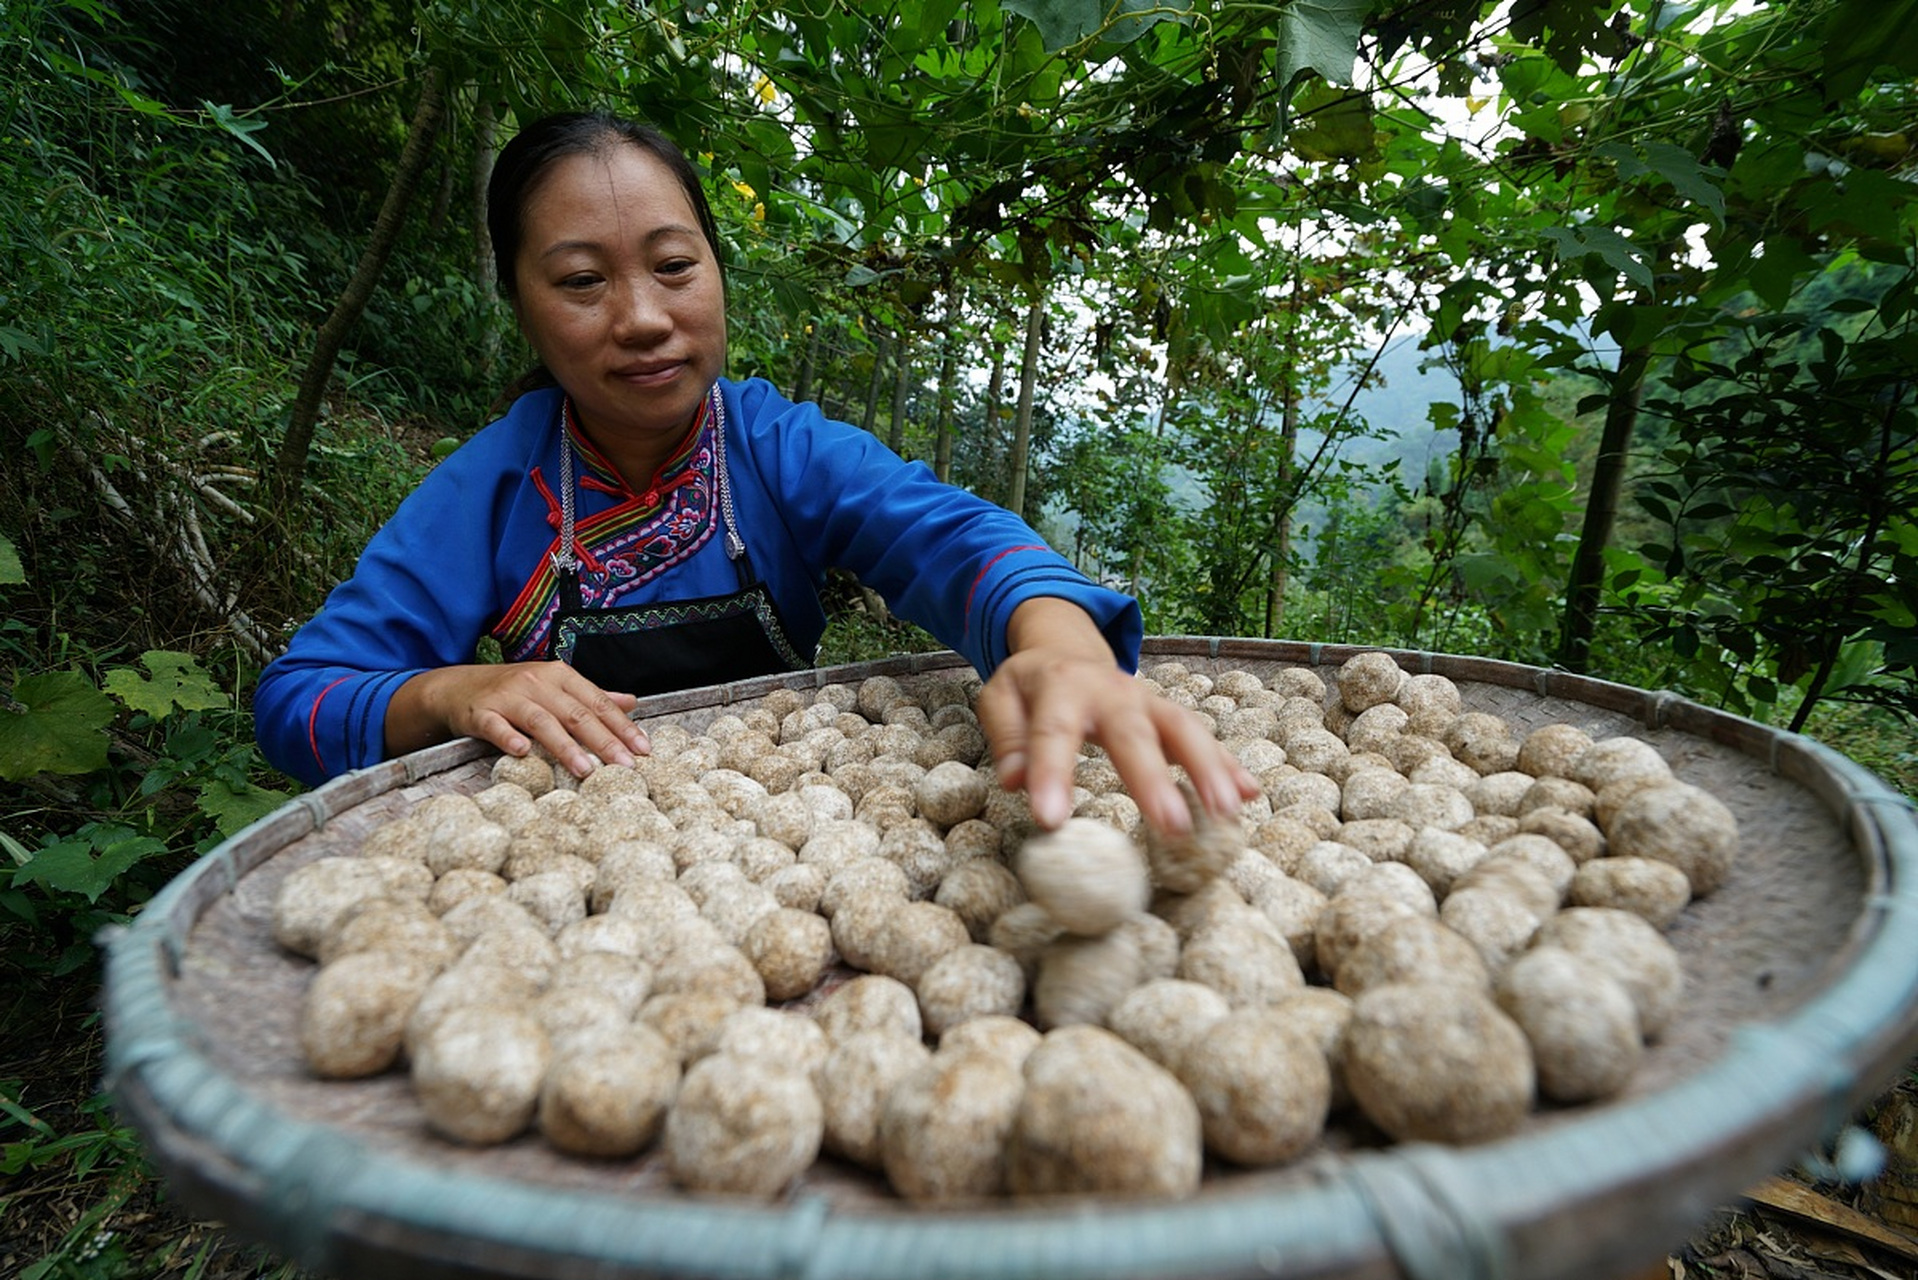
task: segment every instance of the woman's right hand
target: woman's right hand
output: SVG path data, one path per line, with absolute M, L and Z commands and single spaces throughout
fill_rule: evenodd
M 425 671 L 401 684 L 388 705 L 384 738 L 389 757 L 462 736 L 482 738 L 512 757 L 528 755 L 536 742 L 575 777 L 583 777 L 593 768 L 593 756 L 608 764 L 628 766 L 651 749 L 646 734 L 627 716 L 638 701 L 633 695 L 605 691 L 561 661 L 448 666 Z

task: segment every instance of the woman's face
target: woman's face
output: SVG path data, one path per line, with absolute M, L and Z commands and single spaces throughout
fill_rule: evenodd
M 572 397 L 581 428 L 620 465 L 630 483 L 643 485 L 676 444 L 723 365 L 726 335 L 721 273 L 689 200 L 671 171 L 651 153 L 617 143 L 598 153 L 570 156 L 555 162 L 526 203 L 516 269 L 516 313 L 522 332 L 561 387 Z M 629 463 L 646 466 L 645 474 L 631 474 Z

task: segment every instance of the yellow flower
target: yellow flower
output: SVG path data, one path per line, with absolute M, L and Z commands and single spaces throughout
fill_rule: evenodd
M 776 86 L 767 75 L 762 73 L 753 84 L 752 92 L 761 104 L 773 104 L 777 94 Z
M 738 180 L 733 180 L 731 186 L 745 200 L 750 201 L 756 199 L 756 191 L 750 185 Z

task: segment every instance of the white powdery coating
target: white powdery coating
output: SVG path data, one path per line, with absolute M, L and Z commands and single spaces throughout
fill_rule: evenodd
M 1739 835 L 1736 819 L 1722 802 L 1698 787 L 1680 782 L 1646 788 L 1629 797 L 1613 815 L 1607 832 L 1610 852 L 1618 857 L 1641 857 L 1669 863 L 1685 874 L 1694 896 L 1707 895 L 1724 882 L 1737 856 Z
M 634 917 L 607 915 L 587 916 L 564 927 L 555 937 L 555 943 L 562 961 L 589 953 L 609 953 L 625 957 L 638 958 L 642 949 L 645 925 Z
M 917 1000 L 911 988 L 893 978 L 868 974 L 852 979 L 829 994 L 819 1005 L 814 1017 L 831 1042 L 842 1043 L 855 1035 L 870 1031 L 888 1031 L 918 1040 L 923 1035 L 923 1024 Z
M 404 953 L 365 949 L 342 957 L 320 969 L 309 985 L 302 1005 L 299 1032 L 306 1061 L 315 1074 L 328 1078 L 358 1078 L 383 1072 L 397 1060 L 409 1017 L 438 969 Z
M 929 900 L 895 904 L 879 923 L 867 947 L 867 968 L 872 972 L 895 978 L 909 986 L 915 985 L 934 962 L 949 952 L 970 944 L 970 936 L 962 919 L 954 912 Z M 835 921 L 835 938 L 839 935 Z
M 1655 747 L 1641 739 L 1620 736 L 1596 741 L 1570 762 L 1568 776 L 1596 794 L 1617 783 L 1629 780 L 1670 781 L 1673 776 L 1669 765 Z
M 1533 777 L 1570 778 L 1573 761 L 1595 741 L 1588 732 L 1568 724 L 1548 724 L 1531 731 L 1522 740 L 1516 762 L 1517 770 Z
M 1490 846 L 1487 857 L 1476 871 L 1489 864 L 1501 863 L 1508 860 L 1519 862 L 1532 868 L 1550 884 L 1557 898 L 1552 904 L 1554 910 L 1569 888 L 1577 867 L 1576 861 L 1559 844 L 1544 835 L 1520 833 Z
M 764 983 L 767 997 L 774 1000 L 792 999 L 814 989 L 836 958 L 830 925 L 819 915 L 787 907 L 776 907 L 756 920 L 747 930 L 741 948 Z
M 771 1199 L 815 1160 L 824 1134 L 824 1109 L 809 1079 L 802 1073 L 730 1055 L 713 1055 L 688 1069 L 665 1125 L 664 1148 L 675 1182 L 690 1189 Z
M 1609 1098 L 1626 1088 L 1643 1057 L 1636 1007 L 1622 985 L 1596 965 L 1556 946 L 1538 946 L 1515 959 L 1499 976 L 1497 998 L 1500 1007 L 1519 1024 L 1531 1044 L 1541 1095 L 1559 1102 L 1578 1103 Z
M 948 952 L 932 964 L 921 977 L 916 988 L 926 1032 L 941 1038 L 949 1029 L 978 1018 L 993 1015 L 1017 1015 L 1025 1000 L 1026 982 L 1023 968 L 1016 958 L 986 945 L 970 944 Z
M 936 764 L 914 785 L 913 796 L 920 814 L 943 827 L 950 827 L 967 820 L 977 818 L 985 809 L 988 786 L 976 769 L 955 759 Z
M 1177 977 L 1204 984 L 1219 992 L 1234 1007 L 1274 1004 L 1304 986 L 1303 972 L 1289 944 L 1273 932 L 1254 926 L 1247 918 L 1225 918 L 1193 934 L 1180 953 Z
M 508 1141 L 529 1126 L 552 1055 L 551 1043 L 530 1010 L 517 1006 L 466 1005 L 448 1012 L 420 1041 L 412 1065 L 412 1083 L 429 1126 L 441 1135 L 465 1144 L 484 1145 Z
M 1090 819 L 1069 819 L 1057 831 L 1028 839 L 1018 852 L 1014 868 L 1028 896 L 1069 932 L 1090 937 L 1105 933 L 1127 917 L 1144 909 L 1151 895 L 1146 862 L 1140 850 L 1123 833 Z
M 785 1010 L 759 1007 L 743 1007 L 732 1013 L 720 1024 L 714 1042 L 714 1052 L 773 1064 L 811 1076 L 821 1069 L 832 1047 L 824 1032 L 810 1016 Z
M 766 998 L 765 985 L 751 961 L 736 947 L 723 941 L 679 946 L 655 963 L 655 990 L 660 993 L 697 992 L 723 995 L 740 1004 L 762 1005 Z
M 1190 1092 L 1200 1112 L 1206 1146 L 1215 1153 L 1238 1164 L 1257 1167 L 1281 1163 L 1303 1154 L 1321 1135 L 1331 1102 L 1331 1073 L 1324 1053 L 1308 1030 L 1293 1024 L 1279 1008 L 1238 1009 L 1210 1027 L 1179 1059 L 1175 1073 Z
M 1535 1074 L 1529 1045 L 1522 1030 L 1484 993 L 1456 985 L 1408 983 L 1375 988 L 1357 1001 L 1344 1038 L 1344 1073 L 1354 1098 L 1367 1117 L 1396 1140 L 1471 1143 L 1499 1137 L 1514 1130 L 1530 1110 L 1535 1090 Z
M 1374 987 L 1403 982 L 1460 983 L 1482 991 L 1491 991 L 1492 979 L 1475 944 L 1434 918 L 1416 917 L 1396 921 L 1358 944 L 1345 958 L 1337 973 L 1337 991 L 1355 999 Z
M 357 857 L 325 857 L 300 868 L 289 875 L 275 899 L 272 927 L 275 942 L 289 950 L 310 958 L 317 956 L 323 934 L 340 916 L 365 901 L 386 896 L 386 886 L 377 868 Z
M 577 986 L 597 991 L 615 999 L 630 1021 L 652 991 L 653 971 L 649 964 L 633 956 L 601 951 L 588 951 L 563 959 L 555 969 L 549 982 L 548 991 L 558 991 Z
M 995 1055 L 981 1052 L 938 1054 L 895 1084 L 887 1098 L 880 1122 L 881 1162 L 896 1192 L 916 1203 L 989 1197 L 1000 1193 L 1006 1182 L 1005 1144 L 1021 1106 L 1025 1085 L 1020 1069 Z
M 557 1054 L 569 1051 L 575 1045 L 604 1039 L 600 1032 L 631 1025 L 631 1012 L 616 995 L 575 985 L 562 988 L 549 988 L 533 1001 L 530 1007 Z
M 556 945 L 544 929 L 535 923 L 507 923 L 486 929 L 467 946 L 454 966 L 456 970 L 477 963 L 495 963 L 517 970 L 537 984 L 544 985 L 561 958 Z
M 1345 709 L 1357 715 L 1375 706 L 1393 701 L 1407 677 L 1391 656 L 1381 652 L 1366 652 L 1349 659 L 1338 668 L 1336 676 L 1340 700 Z
M 1041 1033 L 1020 1017 L 989 1015 L 956 1025 L 939 1039 L 940 1054 L 955 1054 L 969 1052 L 984 1052 L 997 1056 L 1016 1068 L 1022 1068 L 1025 1060 L 1042 1040 Z
M 1025 1088 L 1007 1150 L 1007 1185 L 1013 1195 L 1090 1194 L 1189 1196 L 1198 1190 L 1203 1160 L 1202 1124 L 1194 1099 L 1172 1074 L 1108 1031 L 1077 1025 L 1051 1032 L 1025 1061 Z
M 879 1138 L 880 1121 L 887 1101 L 897 1084 L 931 1061 L 932 1054 L 918 1037 L 895 1030 L 859 1031 L 833 1046 L 821 1067 L 814 1074 L 814 1083 L 823 1104 L 825 1125 L 823 1145 L 826 1150 L 868 1168 L 880 1168 L 883 1154 Z

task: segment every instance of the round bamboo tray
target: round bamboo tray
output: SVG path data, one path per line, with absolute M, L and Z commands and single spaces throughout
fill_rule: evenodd
M 655 1159 L 590 1163 L 552 1153 L 535 1136 L 483 1151 L 455 1147 L 428 1134 L 401 1073 L 348 1083 L 309 1078 L 299 1055 L 296 1012 L 313 966 L 274 947 L 268 928 L 274 891 L 293 869 L 320 856 L 354 851 L 369 830 L 433 793 L 483 788 L 492 749 L 467 739 L 337 779 L 248 828 L 182 874 L 109 944 L 106 989 L 108 1087 L 172 1187 L 192 1206 L 320 1273 L 345 1277 L 696 1277 L 986 1280 L 1257 1277 L 1444 1280 L 1614 1280 L 1657 1259 L 1743 1188 L 1831 1137 L 1918 1049 L 1918 821 L 1910 804 L 1841 755 L 1800 738 L 1676 698 L 1558 672 L 1478 659 L 1396 651 L 1407 671 L 1443 673 L 1460 683 L 1468 708 L 1496 712 L 1521 731 L 1553 720 L 1651 740 L 1684 779 L 1712 789 L 1740 818 L 1743 849 L 1729 882 L 1690 908 L 1668 934 L 1685 961 L 1688 1003 L 1624 1096 L 1600 1106 L 1540 1109 L 1517 1135 L 1476 1147 L 1383 1146 L 1333 1130 L 1317 1152 L 1282 1170 L 1249 1173 L 1210 1163 L 1199 1195 L 1180 1202 L 1081 1200 L 924 1210 L 897 1201 L 872 1177 L 825 1159 L 774 1205 L 692 1197 L 673 1188 Z M 728 707 L 783 685 L 804 689 L 886 673 L 910 684 L 970 675 L 955 654 L 933 654 L 684 691 L 642 701 L 638 718 L 698 730 Z M 1287 642 L 1168 637 L 1146 644 L 1146 664 L 1175 659 L 1208 674 L 1239 667 L 1266 678 L 1289 665 L 1335 667 L 1360 649 Z

